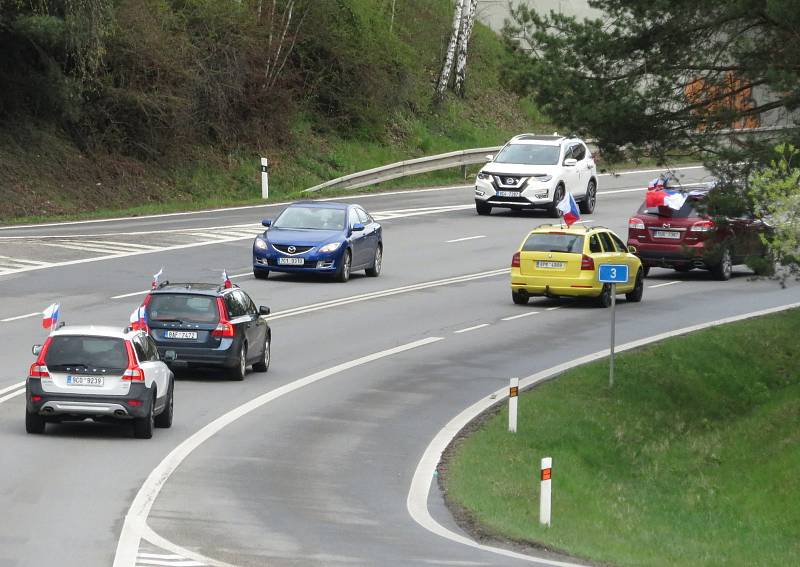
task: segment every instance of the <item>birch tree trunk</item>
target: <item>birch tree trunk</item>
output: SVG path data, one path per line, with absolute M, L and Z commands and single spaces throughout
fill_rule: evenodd
M 441 72 L 436 89 L 436 100 L 441 101 L 444 97 L 444 93 L 448 85 L 452 71 L 454 57 L 458 38 L 461 26 L 463 6 L 466 0 L 456 0 L 452 25 L 451 34 Z
M 455 80 L 454 90 L 458 96 L 463 97 L 465 93 L 464 86 L 466 75 L 466 71 L 468 51 L 468 46 L 474 24 L 478 0 L 465 0 L 457 47 L 456 61 Z
M 390 29 L 390 33 L 392 33 L 393 29 L 393 25 L 395 17 L 396 1 L 397 0 L 391 0 L 391 10 Z

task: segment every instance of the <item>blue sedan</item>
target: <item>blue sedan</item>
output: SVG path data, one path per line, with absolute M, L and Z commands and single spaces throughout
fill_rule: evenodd
M 267 228 L 262 235 L 257 236 L 253 245 L 253 270 L 255 278 L 266 279 L 271 271 L 302 273 L 323 273 L 333 275 L 337 281 L 346 282 L 350 277 L 351 272 L 364 269 L 368 276 L 377 277 L 381 271 L 383 247 L 381 226 L 359 205 L 329 202 L 299 202 L 286 207 L 274 221 L 265 218 L 261 223 Z

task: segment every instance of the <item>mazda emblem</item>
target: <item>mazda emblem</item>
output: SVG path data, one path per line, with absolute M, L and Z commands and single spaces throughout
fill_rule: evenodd
M 294 246 L 289 246 L 287 249 L 287 250 L 290 254 L 295 253 L 296 249 L 296 247 Z
M 663 228 L 669 228 L 671 227 L 670 223 L 664 223 L 663 226 Z

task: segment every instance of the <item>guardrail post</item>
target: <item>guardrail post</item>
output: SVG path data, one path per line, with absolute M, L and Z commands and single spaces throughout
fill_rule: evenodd
M 463 178 L 465 181 L 467 178 L 467 164 L 463 164 L 461 167 Z
M 268 166 L 268 159 L 265 157 L 261 157 L 260 160 L 261 182 L 261 193 L 262 199 L 267 200 L 269 196 Z

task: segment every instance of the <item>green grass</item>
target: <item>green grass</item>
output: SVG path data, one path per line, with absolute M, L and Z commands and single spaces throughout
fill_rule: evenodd
M 615 387 L 609 390 L 606 360 L 581 367 L 520 396 L 519 433 L 508 434 L 505 407 L 453 448 L 444 480 L 450 502 L 467 510 L 485 533 L 541 544 L 589 559 L 621 565 L 796 565 L 800 554 L 800 375 L 798 371 L 800 311 L 792 311 L 707 330 L 618 356 Z M 553 525 L 547 529 L 538 525 L 538 463 L 543 456 L 553 456 Z

